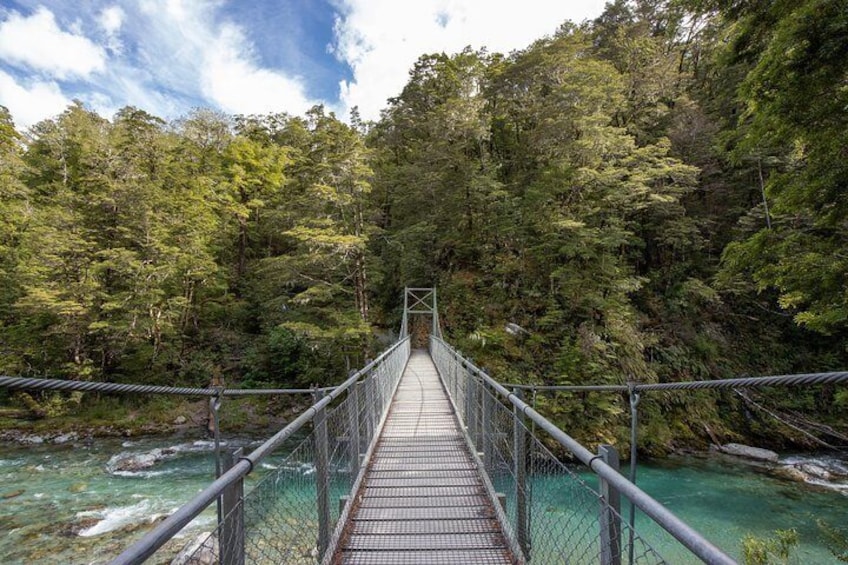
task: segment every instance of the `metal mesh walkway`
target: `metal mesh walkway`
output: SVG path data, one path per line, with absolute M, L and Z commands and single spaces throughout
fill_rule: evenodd
M 414 351 L 401 379 L 361 489 L 357 494 L 351 520 L 333 563 L 388 565 L 423 564 L 509 564 L 514 562 L 476 465 L 469 452 L 456 418 L 432 360 L 426 351 Z

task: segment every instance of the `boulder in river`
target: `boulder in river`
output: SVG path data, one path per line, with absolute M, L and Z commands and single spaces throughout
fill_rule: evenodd
M 740 457 L 761 461 L 773 462 L 774 463 L 778 462 L 779 456 L 776 452 L 769 450 L 736 443 L 730 443 L 719 446 L 719 451 L 723 453 Z
M 798 482 L 806 482 L 808 477 L 804 472 L 792 465 L 784 465 L 773 470 L 774 474 L 780 477 Z
M 812 463 L 803 463 L 794 465 L 800 470 L 808 476 L 817 479 L 828 481 L 833 478 L 832 473 L 825 467 Z
M 848 494 L 848 462 L 838 456 L 827 454 L 811 454 L 807 455 L 795 455 L 789 456 L 780 461 L 780 466 L 773 470 L 775 475 L 795 481 Z
M 72 441 L 76 441 L 79 437 L 77 433 L 73 432 L 62 434 L 53 438 L 52 441 L 55 444 L 64 444 Z
M 188 542 L 171 562 L 170 565 L 212 565 L 218 562 L 217 556 L 218 552 L 218 541 L 216 537 L 209 532 L 203 532 Z
M 18 489 L 16 490 L 4 493 L 0 496 L 0 498 L 6 500 L 10 499 L 15 498 L 21 495 L 25 492 L 25 489 Z
M 135 472 L 151 468 L 159 462 L 174 455 L 176 450 L 169 448 L 157 448 L 143 453 L 122 453 L 112 457 L 107 463 L 107 468 L 111 473 L 120 472 Z

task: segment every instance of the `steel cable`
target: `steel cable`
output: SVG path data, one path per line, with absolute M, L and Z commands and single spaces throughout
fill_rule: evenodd
M 275 395 L 290 394 L 309 394 L 319 391 L 331 391 L 337 387 L 327 387 L 311 389 L 239 389 L 176 387 L 119 383 L 110 383 L 87 381 L 75 381 L 56 379 L 28 378 L 0 376 L 0 388 L 6 388 L 12 390 L 42 390 L 120 393 L 159 394 L 214 397 L 221 396 Z
M 774 386 L 794 386 L 828 384 L 848 384 L 848 371 L 812 373 L 755 377 L 678 382 L 656 383 L 624 385 L 548 385 L 504 384 L 505 388 L 516 388 L 526 390 L 560 392 L 613 392 L 673 390 L 755 388 Z

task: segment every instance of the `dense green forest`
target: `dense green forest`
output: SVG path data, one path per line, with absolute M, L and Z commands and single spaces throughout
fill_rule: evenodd
M 559 384 L 674 381 L 846 368 L 848 355 L 848 8 L 844 0 L 615 0 L 593 23 L 563 24 L 555 34 L 509 55 L 468 48 L 461 53 L 423 55 L 411 70 L 407 84 L 374 124 L 353 114 L 347 122 L 318 106 L 305 115 L 230 116 L 202 109 L 169 123 L 131 106 L 107 120 L 77 102 L 56 118 L 19 132 L 5 110 L 0 116 L 0 374 L 125 382 L 285 386 L 333 383 L 381 350 L 397 334 L 403 286 L 437 286 L 444 332 L 453 343 L 504 382 Z M 654 395 L 643 400 L 643 447 L 651 451 L 702 441 L 706 434 L 796 437 L 733 394 Z M 538 397 L 540 408 L 582 439 L 616 441 L 627 432 L 626 398 L 602 394 Z M 760 394 L 761 404 L 834 422 L 848 412 L 848 393 L 832 388 Z M 7 396 L 32 408 L 63 405 L 53 396 Z

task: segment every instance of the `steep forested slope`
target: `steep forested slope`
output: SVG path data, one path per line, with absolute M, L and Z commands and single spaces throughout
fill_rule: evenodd
M 556 384 L 672 381 L 845 367 L 848 332 L 848 199 L 848 11 L 843 1 L 770 2 L 617 0 L 595 22 L 562 25 L 558 32 L 508 56 L 469 48 L 460 53 L 423 55 L 410 72 L 409 81 L 376 123 L 345 123 L 318 106 L 302 118 L 284 114 L 232 117 L 201 110 L 171 124 L 130 106 L 108 121 L 78 104 L 22 133 L 3 112 L 0 133 L 0 287 L 0 372 L 17 375 L 159 383 L 300 384 L 332 382 L 383 347 L 398 324 L 402 286 L 438 286 L 443 326 L 450 339 L 504 381 Z M 645 447 L 657 450 L 704 437 L 706 427 L 718 433 L 759 433 L 758 416 L 732 395 L 655 395 L 645 399 Z M 612 395 L 559 396 L 538 399 L 544 410 L 585 438 L 614 440 L 626 429 L 625 400 Z M 782 410 L 803 409 L 821 419 L 845 417 L 846 393 L 820 389 L 761 399 Z M 14 398 L 31 406 L 63 407 L 67 401 L 53 396 Z

